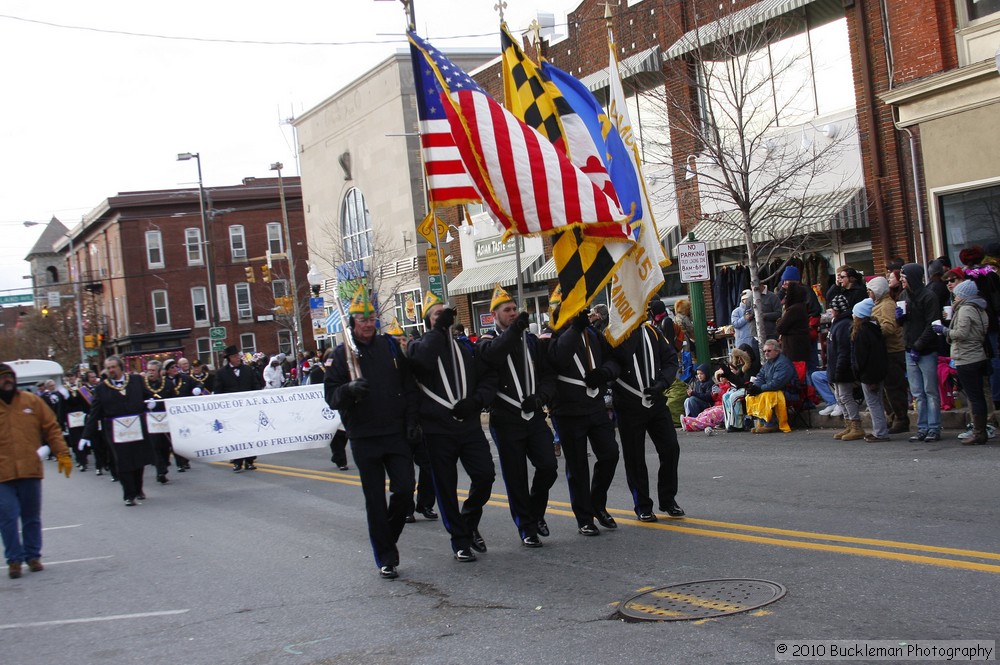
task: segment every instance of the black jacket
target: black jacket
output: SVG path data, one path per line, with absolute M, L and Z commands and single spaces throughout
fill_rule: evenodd
M 852 323 L 852 316 L 846 312 L 837 316 L 832 325 L 829 332 L 829 340 L 827 346 L 827 368 L 829 381 L 839 383 L 853 383 L 857 378 L 852 366 L 851 343 L 850 335 Z
M 375 335 L 370 343 L 357 342 L 361 375 L 368 384 L 369 394 L 358 401 L 346 386 L 350 381 L 345 345 L 339 345 L 333 355 L 333 361 L 326 371 L 324 382 L 325 399 L 330 407 L 339 411 L 348 435 L 351 439 L 390 436 L 405 437 L 408 428 L 417 424 L 418 397 L 409 366 L 402 350 L 391 336 Z
M 425 433 L 444 433 L 455 434 L 481 429 L 480 418 L 470 417 L 460 421 L 453 416 L 452 408 L 440 402 L 455 404 L 463 396 L 473 400 L 480 410 L 493 401 L 497 391 L 497 377 L 481 359 L 476 359 L 468 346 L 453 339 L 447 330 L 434 328 L 409 344 L 407 349 L 412 369 L 420 390 L 420 422 Z M 454 360 L 457 354 L 464 372 L 464 389 L 456 383 L 456 367 Z M 453 399 L 449 399 L 449 390 Z
M 553 337 L 549 345 L 549 358 L 557 375 L 556 394 L 551 410 L 554 415 L 561 416 L 588 415 L 596 411 L 605 411 L 604 392 L 607 385 L 602 385 L 595 395 L 588 394 L 588 390 L 583 383 L 586 376 L 592 368 L 603 370 L 607 382 L 617 379 L 620 374 L 620 368 L 610 354 L 610 346 L 604 337 L 588 328 L 581 333 L 570 325 Z M 587 335 L 587 345 L 582 335 Z M 590 356 L 586 353 L 589 344 Z
M 875 321 L 869 320 L 860 327 L 855 338 L 852 343 L 852 362 L 855 373 L 861 382 L 867 384 L 877 384 L 883 382 L 888 372 L 888 357 L 881 329 Z
M 497 394 L 489 405 L 491 417 L 506 422 L 523 422 L 520 405 L 524 398 L 533 395 L 548 405 L 555 393 L 555 376 L 547 359 L 540 351 L 542 346 L 536 336 L 526 331 L 522 334 L 512 327 L 504 331 L 497 329 L 482 333 L 476 345 L 476 356 L 497 375 Z M 532 381 L 525 381 L 525 338 L 530 362 Z M 545 415 L 541 409 L 536 409 L 533 418 L 544 419 Z
M 258 371 L 251 365 L 244 363 L 235 368 L 228 363 L 216 371 L 214 383 L 214 393 L 221 394 L 258 390 L 263 389 L 263 381 Z M 239 369 L 239 375 L 237 376 L 235 369 Z
M 676 351 L 652 325 L 644 324 L 635 330 L 618 346 L 611 349 L 611 356 L 620 368 L 620 374 L 612 384 L 616 410 L 643 410 L 643 390 L 659 380 L 663 386 L 663 390 L 659 390 L 650 396 L 651 408 L 661 408 L 666 406 L 664 391 L 671 386 L 676 378 L 679 366 Z M 636 367 L 641 376 L 637 376 Z
M 907 311 L 902 321 L 904 329 L 904 343 L 907 350 L 914 350 L 924 354 L 929 354 L 938 350 L 938 339 L 931 326 L 932 322 L 940 318 L 941 313 L 938 309 L 937 297 L 922 284 L 911 285 L 910 290 L 904 290 L 907 306 Z

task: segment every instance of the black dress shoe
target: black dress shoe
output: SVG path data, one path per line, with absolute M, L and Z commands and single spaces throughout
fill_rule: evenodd
M 417 508 L 416 512 L 420 513 L 425 519 L 430 520 L 437 520 L 439 516 L 432 508 Z
M 586 524 L 578 528 L 578 532 L 582 535 L 587 536 L 596 536 L 600 535 L 600 532 L 594 524 Z
M 667 513 L 670 517 L 677 518 L 685 516 L 685 511 L 675 502 L 673 502 L 664 506 L 660 506 L 660 510 Z
M 530 548 L 538 548 L 544 546 L 537 535 L 530 535 L 522 539 L 523 546 Z
M 245 465 L 245 469 L 248 470 L 256 470 L 258 469 L 255 464 L 251 463 Z
M 345 465 L 338 465 L 338 469 L 342 471 L 344 471 L 349 470 L 349 466 Z
M 126 506 L 130 507 L 135 506 L 137 505 L 135 500 L 133 499 L 126 499 L 124 503 L 125 503 Z
M 657 522 L 658 520 L 657 516 L 650 512 L 646 512 L 638 514 L 638 520 L 642 522 Z
M 398 573 L 395 566 L 387 565 L 385 566 L 381 566 L 379 570 L 379 576 L 384 579 L 394 579 L 398 577 Z
M 136 496 L 136 500 L 147 500 L 147 498 L 145 494 L 141 493 Z
M 484 540 L 478 530 L 472 530 L 472 543 L 471 548 L 480 553 L 487 553 L 487 546 Z
M 103 474 L 103 470 L 99 467 L 97 467 L 95 473 L 96 476 L 102 476 Z
M 547 523 L 543 520 L 539 520 L 537 524 L 537 530 L 539 535 L 543 537 L 547 537 L 551 534 Z
M 234 464 L 233 467 L 234 472 L 239 473 L 243 471 L 242 465 L 240 464 Z
M 462 562 L 472 562 L 477 560 L 476 554 L 470 549 L 460 549 L 454 553 L 454 557 L 457 561 Z
M 167 476 L 164 474 L 160 474 L 156 476 L 156 481 L 161 484 L 166 484 L 169 482 Z
M 618 525 L 612 516 L 605 510 L 596 511 L 596 520 L 601 526 L 607 529 L 616 529 Z
M 407 523 L 415 523 L 416 521 L 415 517 L 413 514 L 409 514 L 404 518 L 404 522 Z

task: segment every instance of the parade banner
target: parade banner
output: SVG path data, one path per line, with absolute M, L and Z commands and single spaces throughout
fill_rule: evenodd
M 173 448 L 176 453 L 188 458 L 206 461 L 226 460 L 328 446 L 340 422 L 339 414 L 325 403 L 323 384 L 278 389 L 169 399 L 166 403 Z

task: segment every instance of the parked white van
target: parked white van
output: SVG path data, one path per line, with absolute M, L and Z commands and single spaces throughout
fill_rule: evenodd
M 14 360 L 5 362 L 15 371 L 17 378 L 17 388 L 37 393 L 36 387 L 38 383 L 51 379 L 55 381 L 61 387 L 64 374 L 63 369 L 59 363 L 50 360 L 34 359 Z

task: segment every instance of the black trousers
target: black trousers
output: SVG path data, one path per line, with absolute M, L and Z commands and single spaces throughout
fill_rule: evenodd
M 414 480 L 413 461 L 409 445 L 400 432 L 400 436 L 360 438 L 352 438 L 350 442 L 353 456 L 358 469 L 365 501 L 369 535 L 377 567 L 399 565 L 398 539 L 404 527 L 406 516 L 412 513 Z M 385 485 L 387 475 L 389 480 L 389 498 L 386 502 Z
M 95 467 L 100 470 L 108 470 L 112 475 L 112 477 L 117 479 L 117 470 L 111 449 L 101 431 L 91 442 L 95 459 Z
M 348 465 L 346 449 L 348 438 L 346 432 L 338 429 L 330 443 L 331 455 L 331 461 L 339 467 Z
M 558 464 L 554 453 L 553 436 L 542 413 L 528 421 L 512 422 L 491 418 L 490 428 L 498 453 L 501 471 L 507 492 L 511 515 L 521 538 L 538 535 L 537 525 L 544 517 L 549 497 L 549 492 L 558 475 Z M 535 471 L 529 487 L 528 461 L 530 461 Z
M 123 493 L 123 497 L 125 500 L 138 498 L 143 492 L 143 481 L 144 467 L 137 468 L 139 469 L 118 472 L 118 480 L 121 486 Z
M 75 460 L 78 465 L 85 466 L 88 464 L 88 459 L 91 448 L 86 448 L 82 451 L 78 450 L 78 444 L 83 435 L 84 427 L 69 428 L 66 443 L 73 453 Z
M 894 420 L 902 420 L 908 422 L 908 413 L 910 406 L 909 386 L 906 373 L 905 351 L 888 352 L 888 370 L 884 382 L 885 402 L 888 406 L 885 413 L 891 414 Z
M 435 495 L 431 465 L 426 443 L 421 436 L 415 443 L 411 444 L 414 462 L 418 468 L 416 488 L 416 511 L 433 508 L 435 504 Z
M 431 466 L 435 491 L 444 526 L 451 536 L 452 550 L 456 551 L 470 548 L 472 531 L 478 529 L 484 506 L 490 498 L 495 475 L 495 471 L 489 445 L 480 428 L 466 432 L 450 433 L 433 433 L 425 435 Z M 467 498 L 459 509 L 457 492 L 458 476 L 457 465 L 460 461 L 470 480 L 470 487 Z
M 553 416 L 553 422 L 558 432 L 565 460 L 565 473 L 569 489 L 571 505 L 579 526 L 592 524 L 596 511 L 606 509 L 608 491 L 613 480 L 619 459 L 619 452 L 614 433 L 614 428 L 606 409 L 602 408 L 587 415 L 573 416 Z M 592 481 L 587 456 L 587 444 L 588 438 L 596 458 Z
M 171 442 L 168 434 L 155 434 L 151 433 L 148 437 L 153 450 L 154 458 L 154 463 L 157 475 L 164 475 L 169 471 L 169 467 L 171 447 Z
M 645 441 L 648 434 L 653 443 L 659 459 L 659 468 L 657 474 L 657 495 L 661 509 L 674 501 L 678 488 L 679 444 L 669 409 L 664 405 L 655 405 L 648 409 L 642 407 L 621 409 L 617 413 L 618 424 L 627 483 L 631 493 L 636 514 L 653 513 L 653 503 L 650 497 L 647 465 L 645 459 Z

